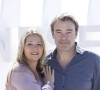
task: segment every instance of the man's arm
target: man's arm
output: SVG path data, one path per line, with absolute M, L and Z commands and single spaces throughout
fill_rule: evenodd
M 94 75 L 93 80 L 93 90 L 100 90 L 100 56 L 98 56 L 94 63 L 94 71 L 93 72 L 94 74 L 93 77 Z

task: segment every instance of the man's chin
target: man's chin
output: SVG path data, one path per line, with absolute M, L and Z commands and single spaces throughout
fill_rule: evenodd
M 60 47 L 59 50 L 62 51 L 68 51 L 70 49 L 67 47 Z

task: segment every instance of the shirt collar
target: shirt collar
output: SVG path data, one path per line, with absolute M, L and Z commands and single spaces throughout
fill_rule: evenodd
M 76 41 L 75 43 L 76 49 L 76 53 L 78 53 L 82 55 L 83 55 L 84 51 L 81 47 L 80 49 L 80 47 L 77 43 Z M 57 52 L 57 49 L 55 49 L 53 53 L 53 57 L 55 57 Z
M 80 47 L 77 43 L 76 41 L 75 43 L 76 49 L 76 53 L 83 54 L 84 52 L 85 51 L 81 48 Z

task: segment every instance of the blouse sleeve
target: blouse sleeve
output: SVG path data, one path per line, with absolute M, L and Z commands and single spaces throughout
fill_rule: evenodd
M 17 89 L 18 90 L 41 90 L 41 88 L 37 82 L 34 76 L 35 75 L 32 75 L 26 72 L 12 72 L 11 79 L 11 85 Z M 13 89 L 12 88 L 12 90 L 13 90 Z
M 12 87 L 16 88 L 18 90 L 53 90 L 54 89 L 54 85 L 50 82 L 49 82 L 46 84 L 41 88 L 41 86 L 39 86 L 39 85 L 33 74 L 31 74 L 27 72 L 12 72 L 11 79 L 11 83 Z M 16 89 L 11 89 L 14 90 Z

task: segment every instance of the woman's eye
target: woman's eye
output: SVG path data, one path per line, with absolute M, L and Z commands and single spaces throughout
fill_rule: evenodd
M 32 45 L 30 42 L 28 45 Z
M 42 46 L 42 44 L 37 44 L 38 46 Z

